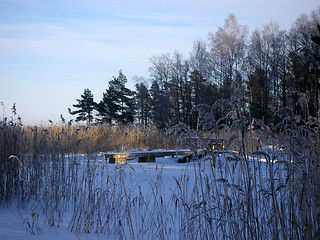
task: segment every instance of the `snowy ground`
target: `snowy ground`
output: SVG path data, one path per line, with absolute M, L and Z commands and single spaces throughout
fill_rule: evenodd
M 116 196 L 125 189 L 126 191 L 119 200 L 125 201 L 123 195 L 130 199 L 130 204 L 140 204 L 139 195 L 145 209 L 132 208 L 137 210 L 131 210 L 130 217 L 132 229 L 123 226 L 123 236 L 119 233 L 95 233 L 95 231 L 84 233 L 80 231 L 70 231 L 70 223 L 75 216 L 74 211 L 75 207 L 70 207 L 63 213 L 63 217 L 55 222 L 54 226 L 49 226 L 48 220 L 35 204 L 30 204 L 25 208 L 17 208 L 14 203 L 10 206 L 0 208 L 0 239 L 8 240 L 29 239 L 33 240 L 70 239 L 119 239 L 119 236 L 125 239 L 129 239 L 131 230 L 135 238 L 148 239 L 169 237 L 171 239 L 183 239 L 187 236 L 182 234 L 185 219 L 178 214 L 184 212 L 181 205 L 187 205 L 188 200 L 190 204 L 198 201 L 196 194 L 201 195 L 195 188 L 199 179 L 206 181 L 214 175 L 214 181 L 234 185 L 242 181 L 242 172 L 237 170 L 241 167 L 240 161 L 232 161 L 232 155 L 222 154 L 217 157 L 216 168 L 212 168 L 211 161 L 204 159 L 200 162 L 178 163 L 176 158 L 158 158 L 152 163 L 139 163 L 134 159 L 119 167 L 113 164 L 109 164 L 100 157 L 89 161 L 80 158 L 77 163 L 80 166 L 88 167 L 96 170 L 89 173 L 95 175 L 95 191 L 112 186 L 104 183 L 113 181 L 117 186 L 125 186 L 120 190 L 114 189 L 109 191 L 109 195 L 113 191 Z M 260 156 L 259 159 L 249 158 L 249 167 L 254 175 L 259 173 L 260 185 L 268 174 L 267 164 L 264 158 Z M 161 226 L 166 229 L 165 233 L 158 233 L 153 229 L 150 234 L 147 229 L 143 229 L 146 224 L 150 226 Z M 197 214 L 193 212 L 187 219 L 197 218 Z M 123 178 L 118 177 L 120 170 Z M 220 184 L 215 186 L 217 192 Z M 234 193 L 230 189 L 230 196 Z M 75 215 L 79 218 L 84 215 Z M 161 219 L 155 218 L 157 214 Z M 118 215 L 111 215 L 117 218 Z
M 28 229 L 28 221 L 32 226 L 32 210 L 28 209 L 18 209 L 14 206 L 4 208 L 0 208 L 0 239 L 7 240 L 30 239 L 46 240 L 55 239 L 104 239 L 106 235 L 101 235 L 93 233 L 91 234 L 85 234 L 79 235 L 71 232 L 68 228 L 68 219 L 65 219 L 58 229 L 50 227 L 46 224 L 41 222 L 41 218 L 37 221 L 41 230 L 39 234 L 35 232 L 33 236 Z M 145 193 L 150 191 L 150 181 L 155 178 L 160 171 L 163 175 L 164 183 L 168 192 L 176 186 L 174 178 L 178 178 L 182 175 L 191 171 L 195 171 L 193 169 L 195 162 L 182 164 L 177 162 L 177 158 L 173 158 L 157 158 L 155 163 L 138 163 L 136 159 L 131 159 L 127 165 L 122 165 L 125 174 L 130 177 L 128 185 L 133 186 L 141 186 Z M 98 158 L 97 160 L 91 162 L 92 167 L 99 165 L 102 170 L 104 167 L 110 176 L 117 174 L 117 170 L 116 165 L 108 163 Z M 81 161 L 80 163 L 85 165 L 87 161 Z

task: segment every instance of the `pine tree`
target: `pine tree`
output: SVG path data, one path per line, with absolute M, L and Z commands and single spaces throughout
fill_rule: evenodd
M 134 122 L 134 105 L 133 92 L 129 89 L 125 87 L 127 80 L 126 76 L 125 76 L 120 69 L 118 77 L 114 77 L 109 83 L 109 87 L 104 94 L 102 100 L 99 104 L 99 115 L 103 121 L 111 123 L 115 122 L 122 124 L 128 124 Z
M 102 123 L 106 123 L 110 124 L 112 123 L 112 119 L 111 115 L 112 115 L 109 109 L 110 105 L 110 104 L 107 92 L 105 92 L 103 93 L 103 97 L 102 99 L 97 106 L 98 115 L 97 113 L 98 118 L 98 122 Z
M 77 122 L 82 121 L 87 121 L 88 125 L 89 123 L 90 125 L 94 118 L 93 114 L 97 104 L 94 101 L 93 95 L 91 91 L 88 89 L 84 89 L 84 93 L 81 95 L 81 99 L 76 99 L 78 103 L 79 104 L 75 104 L 72 106 L 76 108 L 79 110 L 71 111 L 70 107 L 69 110 L 68 108 L 70 114 L 73 115 L 77 115 L 76 120 Z

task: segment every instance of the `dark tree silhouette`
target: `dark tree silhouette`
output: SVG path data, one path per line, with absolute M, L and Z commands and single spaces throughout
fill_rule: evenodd
M 128 124 L 134 122 L 134 110 L 135 106 L 133 96 L 133 92 L 129 89 L 125 87 L 127 80 L 126 76 L 125 76 L 120 69 L 118 77 L 114 77 L 109 83 L 109 87 L 103 95 L 103 99 L 99 104 L 98 111 L 99 109 L 99 115 L 103 121 L 111 123 L 115 122 L 122 124 Z
M 89 89 L 85 89 L 83 94 L 81 95 L 81 99 L 76 99 L 78 103 L 79 104 L 75 104 L 72 106 L 76 108 L 79 110 L 72 111 L 70 108 L 68 109 L 70 114 L 73 115 L 77 115 L 76 120 L 77 122 L 82 121 L 87 121 L 88 125 L 89 124 L 94 120 L 94 118 L 93 114 L 97 104 L 94 101 L 93 95 Z
M 135 96 L 136 102 L 136 108 L 139 121 L 139 125 L 140 124 L 144 126 L 147 126 L 151 117 L 151 97 L 149 91 L 143 82 L 138 84 L 136 84 L 136 92 Z

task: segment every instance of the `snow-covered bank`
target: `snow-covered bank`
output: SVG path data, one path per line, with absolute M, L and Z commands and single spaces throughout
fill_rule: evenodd
M 22 191 L 10 207 L 0 207 L 0 239 L 7 239 L 132 239 L 202 239 L 206 237 L 210 239 L 221 239 L 225 238 L 240 239 L 252 238 L 259 239 L 271 239 L 276 236 L 283 238 L 293 233 L 297 236 L 302 235 L 302 230 L 298 228 L 300 214 L 299 203 L 301 195 L 298 194 L 301 189 L 290 174 L 293 170 L 298 177 L 302 170 L 297 168 L 293 169 L 292 161 L 283 152 L 279 161 L 268 161 L 265 155 L 253 155 L 238 158 L 226 153 L 218 155 L 215 160 L 206 157 L 197 162 L 179 163 L 177 158 L 157 158 L 156 162 L 138 163 L 138 159 L 133 159 L 122 165 L 109 164 L 99 156 L 70 156 L 54 161 L 48 161 L 39 167 L 26 164 L 27 174 L 22 171 L 20 177 L 29 181 L 20 181 Z M 298 221 L 295 226 L 291 223 L 294 217 Z M 314 211 L 314 205 L 311 204 L 308 209 Z M 34 189 L 30 190 L 30 184 Z

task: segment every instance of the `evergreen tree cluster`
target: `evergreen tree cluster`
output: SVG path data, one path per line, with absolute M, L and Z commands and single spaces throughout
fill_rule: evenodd
M 145 126 L 153 123 L 160 128 L 167 128 L 182 121 L 192 128 L 197 130 L 199 119 L 198 112 L 194 110 L 196 106 L 206 105 L 211 106 L 219 99 L 229 99 L 239 86 L 245 90 L 247 112 L 251 117 L 262 119 L 264 123 L 272 127 L 278 124 L 274 114 L 282 108 L 287 107 L 292 108 L 295 114 L 318 116 L 319 112 L 320 68 L 320 6 L 309 15 L 301 15 L 288 31 L 281 29 L 279 25 L 273 21 L 253 31 L 250 35 L 247 26 L 239 24 L 235 16 L 231 15 L 225 20 L 225 24 L 214 33 L 209 33 L 208 41 L 200 40 L 195 41 L 189 57 L 185 59 L 178 51 L 168 54 L 150 57 L 149 78 L 150 87 L 143 81 L 137 82 L 135 92 L 125 87 L 127 80 L 124 74 L 120 70 L 118 78 L 114 77 L 109 83 L 109 87 L 103 94 L 103 98 L 98 104 L 94 103 L 92 94 L 86 89 L 81 99 L 77 99 L 78 104 L 72 105 L 79 109 L 69 113 L 78 115 L 76 121 L 86 121 L 90 124 L 93 120 L 93 110 L 97 113 L 95 118 L 96 122 L 106 122 L 112 124 L 124 124 L 137 123 Z M 307 104 L 303 109 L 299 103 L 300 96 L 305 96 Z M 216 120 L 225 114 L 217 109 L 214 113 Z
M 126 87 L 127 79 L 120 69 L 118 77 L 113 77 L 113 79 L 109 81 L 109 86 L 103 94 L 102 100 L 98 103 L 94 102 L 93 94 L 89 89 L 85 89 L 83 94 L 81 95 L 81 99 L 77 99 L 78 104 L 74 104 L 73 107 L 77 108 L 77 110 L 73 111 L 69 108 L 69 113 L 73 115 L 77 115 L 76 121 L 85 121 L 90 124 L 94 120 L 99 123 L 120 124 L 125 125 L 134 122 L 134 112 L 135 108 L 134 99 L 134 92 L 127 88 Z

